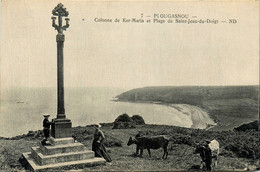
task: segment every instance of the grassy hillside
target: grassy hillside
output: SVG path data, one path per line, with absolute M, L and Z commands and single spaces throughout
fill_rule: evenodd
M 259 138 L 259 132 L 254 132 L 250 131 L 246 132 L 216 131 L 210 131 L 195 129 L 191 129 L 171 126 L 155 125 L 140 125 L 132 129 L 112 129 L 113 126 L 108 124 L 101 128 L 104 132 L 106 139 L 105 144 L 112 158 L 112 164 L 108 165 L 89 168 L 85 171 L 110 171 L 114 170 L 119 171 L 160 171 L 187 170 L 194 166 L 200 165 L 200 159 L 199 155 L 193 153 L 195 144 L 194 141 L 199 142 L 205 139 L 217 139 L 220 144 L 220 154 L 218 162 L 218 166 L 214 170 L 241 170 L 245 168 L 253 170 L 260 166 L 259 161 Z M 43 137 L 36 137 L 32 135 L 25 135 L 7 139 L 0 139 L 0 170 L 9 171 L 22 170 L 24 169 L 18 161 L 18 160 L 23 152 L 28 152 L 32 146 L 36 146 Z M 168 148 L 169 152 L 168 159 L 162 161 L 163 149 L 151 150 L 152 157 L 150 159 L 146 150 L 144 150 L 143 158 L 134 156 L 135 146 L 128 146 L 126 145 L 130 136 L 135 136 L 138 129 L 144 135 L 157 135 L 164 134 L 170 136 L 170 142 Z M 85 127 L 77 127 L 73 128 L 73 134 L 76 138 L 76 140 L 84 144 L 90 150 L 93 137 L 94 128 L 90 126 Z
M 169 86 L 165 87 L 151 87 L 139 88 L 128 91 L 121 94 L 117 96 L 118 101 L 145 102 L 161 102 L 167 104 L 188 104 L 198 106 L 202 108 L 207 111 L 211 118 L 213 118 L 218 124 L 218 126 L 213 128 L 216 130 L 229 130 L 241 125 L 241 124 L 250 122 L 258 119 L 258 86 L 186 86 L 180 87 Z

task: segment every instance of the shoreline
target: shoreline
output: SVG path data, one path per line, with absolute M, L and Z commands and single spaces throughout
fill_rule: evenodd
M 187 115 L 190 115 L 191 119 L 192 123 L 193 122 L 193 125 L 190 127 L 187 128 L 196 129 L 201 129 L 208 130 L 212 129 L 217 126 L 218 126 L 216 119 L 212 118 L 207 111 L 203 108 L 197 105 L 183 104 L 166 103 L 158 101 L 136 101 L 122 100 L 116 99 L 118 100 L 112 100 L 110 101 L 120 102 L 137 103 L 151 104 L 155 104 L 159 105 L 166 106 L 173 108 Z M 198 114 L 192 113 L 198 111 L 200 111 L 203 116 L 205 117 L 206 121 L 202 121 L 200 122 L 204 122 L 206 126 L 204 128 L 192 127 L 192 126 L 196 126 L 196 124 L 194 124 L 195 123 L 197 119 L 195 117 L 196 114 L 199 119 L 200 117 Z M 191 110 L 187 112 L 187 109 Z M 182 106 L 186 106 L 186 109 L 184 107 Z M 205 122 L 208 121 L 209 123 Z M 188 105 L 189 108 L 187 108 Z M 207 117 L 208 119 L 206 119 Z M 172 126 L 174 126 L 173 124 Z M 181 106 L 183 107 L 180 107 Z M 211 120 L 213 121 L 210 121 Z
M 213 128 L 217 126 L 218 126 L 216 122 L 210 116 L 205 110 L 200 107 L 192 105 L 186 104 L 175 104 L 167 103 L 156 101 L 157 102 L 149 101 L 127 101 L 115 100 L 111 100 L 109 101 L 119 102 L 136 103 L 152 104 L 166 106 L 170 108 L 173 108 L 177 110 L 178 111 L 180 111 L 186 115 L 185 112 L 181 111 L 182 110 L 176 106 L 180 105 L 189 106 L 193 106 L 195 108 L 200 108 L 203 112 L 207 113 L 208 118 L 212 119 L 215 123 L 215 125 L 206 125 L 206 126 L 202 128 L 201 127 L 198 129 L 208 130 Z M 23 133 L 8 137 L 0 136 L 0 139 L 9 139 L 17 137 L 22 137 L 26 136 L 29 132 L 33 132 L 41 130 L 42 129 L 37 129 L 39 130 L 28 130 Z M 171 126 L 182 127 L 182 126 L 173 125 L 165 124 L 156 124 L 152 123 L 155 125 L 167 125 Z M 192 123 L 191 126 L 184 127 L 187 128 L 196 129 L 196 127 L 192 127 Z M 190 117 L 190 121 L 191 120 L 193 124 L 195 122 L 192 119 L 192 114 Z M 78 125 L 81 126 L 86 126 L 84 125 Z M 102 121 L 101 123 L 103 123 Z M 105 123 L 107 123 L 106 121 Z

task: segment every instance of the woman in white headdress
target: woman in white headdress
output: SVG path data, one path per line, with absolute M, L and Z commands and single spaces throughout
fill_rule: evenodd
M 103 157 L 107 162 L 111 162 L 112 160 L 108 153 L 107 152 L 105 148 L 103 143 L 105 138 L 104 134 L 101 130 L 100 127 L 102 126 L 99 124 L 95 124 L 94 127 L 95 127 L 94 138 L 92 144 L 92 151 L 96 152 L 95 153 L 95 157 Z

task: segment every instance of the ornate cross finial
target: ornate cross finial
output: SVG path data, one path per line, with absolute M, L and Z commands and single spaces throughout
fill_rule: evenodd
M 66 25 L 62 26 L 62 17 L 67 17 L 69 14 L 70 13 L 66 10 L 67 9 L 62 6 L 64 5 L 60 3 L 53 9 L 52 13 L 53 15 L 58 16 L 58 25 L 55 24 L 56 17 L 52 17 L 52 26 L 57 30 L 59 34 L 62 34 L 64 29 L 65 31 L 69 26 L 69 18 L 65 18 L 66 22 Z

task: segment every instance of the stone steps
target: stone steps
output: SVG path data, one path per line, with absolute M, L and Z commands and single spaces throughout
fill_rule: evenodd
M 75 143 L 75 141 L 72 137 L 64 138 L 60 138 L 56 139 L 52 137 L 51 136 L 49 140 L 50 142 L 53 146 L 65 144 L 70 144 Z
M 26 152 L 28 153 L 23 153 L 22 155 L 27 161 L 29 166 L 28 168 L 33 171 L 42 171 L 42 170 L 46 171 L 51 170 L 51 171 L 55 170 L 67 170 L 75 168 L 83 169 L 87 167 L 90 167 L 100 165 L 105 165 L 106 161 L 102 158 L 94 158 L 77 161 L 73 161 L 60 163 L 53 164 L 43 165 L 38 164 L 33 157 L 32 157 L 30 152 Z
M 52 145 L 47 145 L 43 146 L 42 144 L 39 144 L 39 147 L 42 152 L 47 155 L 51 155 L 56 154 L 63 153 L 76 152 L 84 150 L 85 146 L 81 143 L 77 142 L 75 143 L 63 144 L 54 146 Z
M 104 164 L 106 163 L 105 159 L 101 158 L 96 158 L 93 151 L 87 149 L 83 144 L 78 142 L 74 142 L 74 138 L 67 138 L 57 139 L 51 138 L 50 141 L 51 145 L 41 145 L 41 143 L 40 142 L 38 147 L 33 147 L 31 148 L 31 152 L 29 152 L 22 154 L 29 166 L 33 171 L 35 171 L 43 169 L 50 169 L 60 167 L 64 167 L 68 168 L 70 167 L 85 168 L 85 166 L 90 166 Z
M 80 160 L 94 158 L 94 152 L 89 150 L 85 150 L 76 152 L 62 153 L 50 155 L 44 155 L 41 151 L 39 147 L 32 147 L 31 154 L 34 159 L 41 165 L 53 164 L 57 163 L 73 161 L 78 160 Z

